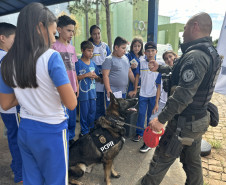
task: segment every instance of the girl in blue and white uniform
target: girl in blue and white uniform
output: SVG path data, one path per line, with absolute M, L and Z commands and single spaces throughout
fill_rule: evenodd
M 23 162 L 23 184 L 36 185 L 52 184 L 59 185 L 68 184 L 68 149 L 67 116 L 65 106 L 72 111 L 77 106 L 77 100 L 69 81 L 63 61 L 59 53 L 54 50 L 50 49 L 52 43 L 55 42 L 56 24 L 56 17 L 46 7 L 39 3 L 31 3 L 21 10 L 18 19 L 15 41 L 11 48 L 4 58 L 1 65 L 0 86 L 0 102 L 3 109 L 6 110 L 19 104 L 21 107 L 20 112 L 21 120 L 18 131 L 18 142 Z
M 102 76 L 102 65 L 105 60 L 105 58 L 111 54 L 111 52 L 109 46 L 105 43 L 101 41 L 101 30 L 99 26 L 95 25 L 94 25 L 90 27 L 90 33 L 91 37 L 89 39 L 93 44 L 94 45 L 93 56 L 92 61 L 94 61 L 99 71 L 99 78 L 100 76 L 101 80 L 96 80 L 96 93 L 97 97 L 96 102 L 96 113 L 95 120 L 99 118 L 100 116 L 104 116 L 105 114 L 104 92 L 104 86 Z
M 126 55 L 129 60 L 132 71 L 134 75 L 134 79 L 136 76 L 136 74 L 139 74 L 140 66 L 140 59 L 144 57 L 143 54 L 143 40 L 140 38 L 134 38 L 132 41 L 130 48 L 130 50 Z M 135 96 L 131 93 L 134 89 L 134 86 L 132 82 L 130 80 L 127 92 L 130 97 Z M 140 79 L 138 85 L 139 87 L 140 85 Z

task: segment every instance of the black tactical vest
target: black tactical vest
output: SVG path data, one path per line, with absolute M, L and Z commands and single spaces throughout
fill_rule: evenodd
M 191 46 L 187 48 L 183 55 L 175 62 L 171 78 L 171 87 L 175 86 L 176 85 L 177 86 L 179 82 L 179 75 L 181 67 L 181 62 L 180 62 L 183 58 L 185 54 L 193 50 L 200 50 L 207 54 L 211 59 L 211 63 L 210 67 L 204 77 L 194 97 L 193 98 L 193 102 L 187 106 L 187 107 L 180 115 L 188 116 L 198 114 L 202 114 L 206 112 L 207 106 L 212 96 L 214 89 L 220 70 L 220 68 L 222 61 L 215 48 L 208 42 L 202 42 L 204 43 L 199 43 Z

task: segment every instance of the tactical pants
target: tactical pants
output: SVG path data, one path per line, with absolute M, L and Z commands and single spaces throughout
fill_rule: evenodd
M 201 160 L 201 155 L 200 157 L 201 149 L 201 145 L 202 135 L 206 132 L 209 125 L 209 114 L 206 116 L 198 120 L 191 122 L 186 122 L 183 126 L 181 134 L 181 137 L 187 137 L 195 139 L 191 146 L 182 145 L 182 151 L 180 154 L 180 161 L 183 165 L 183 168 L 185 172 L 187 177 L 185 185 L 203 185 L 203 178 Z M 145 176 L 142 179 L 140 183 L 142 185 L 159 185 L 170 167 L 176 159 L 176 157 L 171 157 L 165 154 L 166 147 L 165 149 L 162 144 L 162 140 L 164 140 L 163 136 L 161 137 L 159 145 L 156 149 L 153 157 L 150 164 L 149 170 Z M 164 135 L 170 132 L 175 132 L 176 130 L 177 120 L 173 119 L 173 120 L 169 122 L 166 128 Z

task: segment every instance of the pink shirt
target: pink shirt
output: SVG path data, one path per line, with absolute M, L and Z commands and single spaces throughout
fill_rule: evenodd
M 65 45 L 59 41 L 58 40 L 53 44 L 52 48 L 60 53 L 61 56 L 64 62 L 67 72 L 70 82 L 75 93 L 76 91 L 77 93 L 77 84 L 76 86 L 77 76 L 75 66 L 75 62 L 77 62 L 78 61 L 75 50 L 74 46 L 70 45 L 72 44 Z

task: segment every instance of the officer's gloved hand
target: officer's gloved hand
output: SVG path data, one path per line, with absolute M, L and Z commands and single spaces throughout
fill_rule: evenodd
M 168 79 L 164 79 L 163 82 L 163 90 L 166 92 L 170 91 L 169 90 L 169 83 Z
M 163 73 L 162 76 L 163 86 L 163 90 L 166 92 L 168 92 L 170 87 L 169 88 L 170 80 L 170 74 L 167 74 Z

